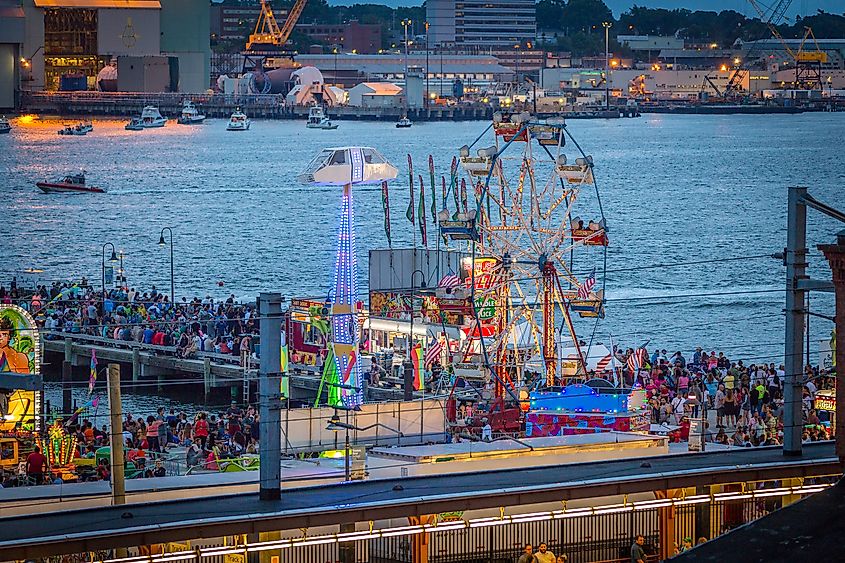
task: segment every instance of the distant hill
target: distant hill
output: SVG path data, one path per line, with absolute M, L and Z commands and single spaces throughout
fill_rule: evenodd
M 640 6 L 655 7 L 670 9 L 685 8 L 692 10 L 708 10 L 712 11 L 733 10 L 748 16 L 756 15 L 753 9 L 746 0 L 605 0 L 606 4 L 610 7 L 616 17 L 635 4 Z M 796 15 L 810 15 L 819 9 L 832 13 L 839 14 L 845 13 L 845 5 L 842 0 L 793 0 L 788 16 L 793 19 Z M 420 6 L 424 0 L 328 0 L 330 5 L 349 5 L 357 3 L 363 3 L 382 4 L 394 7 L 399 6 Z M 764 4 L 770 4 L 772 0 L 767 0 Z

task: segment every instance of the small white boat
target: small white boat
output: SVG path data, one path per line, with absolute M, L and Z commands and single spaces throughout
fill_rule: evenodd
M 314 106 L 309 109 L 308 119 L 306 124 L 306 128 L 332 130 L 338 128 L 338 124 L 333 124 L 325 114 L 322 106 Z
M 249 118 L 237 107 L 231 116 L 227 126 L 227 131 L 245 131 L 249 129 L 251 122 Z
M 77 127 L 78 127 L 86 133 L 93 131 L 94 127 L 92 121 L 88 120 L 89 121 L 84 121 L 80 123 Z
M 157 107 L 153 106 L 145 106 L 142 111 L 141 118 L 140 117 L 143 128 L 153 128 L 164 127 L 168 120 L 162 116 Z
M 204 114 L 200 114 L 193 102 L 189 100 L 184 100 L 183 103 L 181 116 L 177 120 L 178 123 L 188 125 L 202 123 L 206 117 Z
M 0 134 L 6 134 L 10 132 L 11 130 L 11 125 L 8 119 L 4 116 L 0 118 Z
M 139 131 L 145 128 L 140 118 L 132 118 L 130 122 L 125 125 L 125 130 L 134 131 Z
M 69 136 L 83 136 L 87 134 L 87 133 L 94 128 L 88 129 L 84 123 L 80 123 L 74 126 L 67 125 L 62 129 L 58 130 L 58 135 Z
M 396 128 L 408 128 L 412 126 L 412 122 L 405 116 L 400 119 L 395 125 Z

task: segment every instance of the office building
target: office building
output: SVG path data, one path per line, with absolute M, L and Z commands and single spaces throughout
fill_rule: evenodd
M 533 41 L 536 35 L 536 11 L 535 0 L 426 0 L 426 18 L 430 25 L 429 32 L 429 45 L 436 47 L 443 45 L 487 48 L 506 47 Z

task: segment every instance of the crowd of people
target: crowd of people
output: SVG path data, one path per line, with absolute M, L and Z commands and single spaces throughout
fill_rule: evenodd
M 144 416 L 125 415 L 122 428 L 127 478 L 147 478 L 206 471 L 222 471 L 229 464 L 246 458 L 253 460 L 257 459 L 260 421 L 258 411 L 252 405 L 243 410 L 234 400 L 229 408 L 216 414 L 201 411 L 190 416 L 185 412 L 158 408 L 155 414 Z M 74 470 L 78 481 L 110 480 L 109 454 L 98 455 L 98 449 L 110 445 L 110 433 L 106 424 L 99 427 L 90 420 L 84 419 L 64 425 L 68 436 L 75 437 L 77 450 L 72 454 L 78 465 Z M 61 474 L 66 474 L 67 468 L 51 467 L 47 458 L 38 446 L 34 446 L 18 467 L 0 474 L 0 488 L 17 486 L 63 483 Z M 92 459 L 91 465 L 78 464 L 81 459 Z
M 18 304 L 32 313 L 36 320 L 45 330 L 95 336 L 128 342 L 134 342 L 175 348 L 175 354 L 180 357 L 194 357 L 199 352 L 211 352 L 239 357 L 245 362 L 253 353 L 253 339 L 258 330 L 254 306 L 237 303 L 233 294 L 223 301 L 216 301 L 212 297 L 188 299 L 182 296 L 181 302 L 171 303 L 170 296 L 153 287 L 144 293 L 133 288 L 117 288 L 104 291 L 94 288 L 84 276 L 79 283 L 65 282 L 37 285 L 34 289 L 22 290 L 13 278 L 10 290 L 0 286 L 0 302 Z
M 675 434 L 681 440 L 688 440 L 691 418 L 702 416 L 701 410 L 715 414 L 713 428 L 709 421 L 714 415 L 705 418 L 704 440 L 718 443 L 743 447 L 782 444 L 784 421 L 784 386 L 786 375 L 784 366 L 771 363 L 752 363 L 747 366 L 743 360 L 732 361 L 722 352 L 708 354 L 699 346 L 688 360 L 679 350 L 670 356 L 665 349 L 654 350 L 638 368 L 631 369 L 629 360 L 636 350 L 617 351 L 617 360 L 624 366 L 628 384 L 637 384 L 646 390 L 651 423 L 677 428 Z M 830 438 L 830 430 L 812 406 L 818 390 L 833 388 L 833 377 L 807 365 L 802 375 L 803 395 L 801 399 L 804 429 L 803 441 L 825 440 Z

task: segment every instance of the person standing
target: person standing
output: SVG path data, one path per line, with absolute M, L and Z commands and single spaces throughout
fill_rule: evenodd
M 534 556 L 536 561 L 539 563 L 556 563 L 556 558 L 552 552 L 548 551 L 547 544 L 544 542 L 540 544 L 538 551 Z
M 646 563 L 646 557 L 645 552 L 643 548 L 644 542 L 644 535 L 637 535 L 634 543 L 631 548 L 631 563 Z
M 41 485 L 44 481 L 44 476 L 48 468 L 47 459 L 41 452 L 39 447 L 35 445 L 33 452 L 28 455 L 26 461 L 26 472 L 27 476 L 33 479 L 36 485 Z
M 533 552 L 533 548 L 532 544 L 525 544 L 524 551 L 517 561 L 517 563 L 537 563 L 538 561 L 536 557 Z

